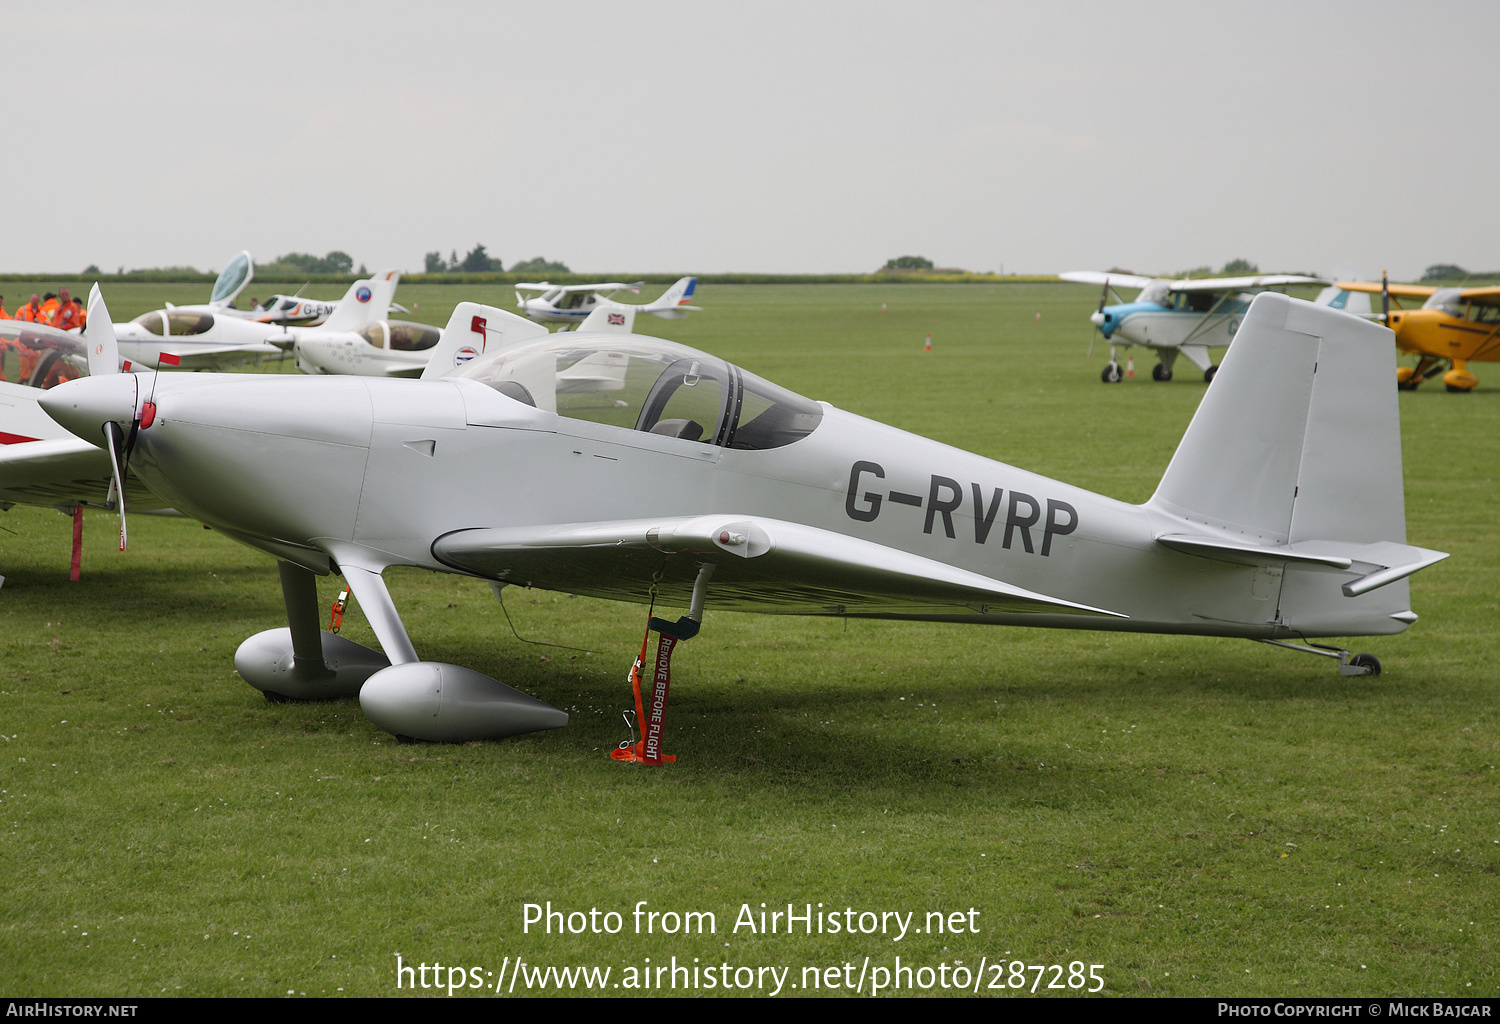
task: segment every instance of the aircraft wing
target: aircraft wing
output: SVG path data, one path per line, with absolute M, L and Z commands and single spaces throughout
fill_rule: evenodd
M 211 369 L 233 362 L 257 361 L 265 357 L 276 357 L 284 354 L 284 350 L 277 346 L 267 343 L 211 345 L 188 345 L 176 346 L 168 342 L 159 346 L 159 351 L 178 356 L 180 368 L 185 370 L 202 369 Z M 157 365 L 154 359 L 132 357 L 132 361 L 149 366 Z
M 36 403 L 37 389 L 0 381 L 0 503 L 18 503 L 48 506 L 83 504 L 102 506 L 108 493 L 112 476 L 109 458 L 105 450 L 76 437 L 56 424 Z M 160 509 L 165 504 L 133 477 L 126 476 L 126 500 L 128 509 Z
M 449 566 L 500 581 L 611 599 L 643 600 L 656 573 L 661 572 L 659 592 L 664 601 L 686 604 L 701 561 L 717 565 L 708 587 L 710 608 L 807 614 L 933 616 L 968 614 L 1057 613 L 1122 617 L 1118 613 L 1040 594 L 915 554 L 809 526 L 765 518 L 724 514 L 526 527 L 459 530 L 436 539 L 432 554 Z
M 1073 271 L 1059 274 L 1059 278 L 1065 281 L 1097 285 L 1103 285 L 1107 282 L 1112 287 L 1143 289 L 1153 278 L 1130 274 L 1087 271 Z
M 1486 286 L 1461 289 L 1460 296 L 1474 304 L 1489 306 L 1500 306 L 1500 286 Z
M 625 289 L 638 290 L 641 283 L 630 284 L 617 282 L 612 282 L 566 285 L 555 285 L 543 282 L 539 283 L 515 283 L 512 288 L 539 291 L 556 289 L 566 292 L 605 290 L 616 291 Z
M 1209 278 L 1175 281 L 1169 286 L 1172 292 L 1221 292 L 1281 288 L 1301 285 L 1312 286 L 1322 286 L 1331 283 L 1322 279 L 1300 275 L 1260 275 L 1232 278 Z
M 1438 290 L 1436 286 L 1429 286 L 1398 284 L 1388 284 L 1388 291 L 1391 296 L 1428 298 Z M 1354 292 L 1363 292 L 1380 295 L 1383 285 L 1379 282 L 1342 282 L 1336 282 L 1336 287 L 1343 290 Z

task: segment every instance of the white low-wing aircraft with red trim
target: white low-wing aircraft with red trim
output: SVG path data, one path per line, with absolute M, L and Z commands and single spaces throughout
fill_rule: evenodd
M 332 334 L 344 335 L 387 317 L 400 275 L 398 270 L 387 270 L 353 283 L 320 327 L 289 327 L 192 307 L 174 307 L 146 312 L 127 323 L 113 324 L 121 358 L 137 368 L 157 368 L 160 364 L 185 369 L 228 369 L 247 362 L 257 362 L 280 356 L 301 340 L 311 341 Z
M 565 725 L 567 714 L 466 667 L 421 660 L 381 574 L 394 564 L 622 601 L 687 604 L 686 616 L 651 620 L 665 648 L 698 632 L 709 609 L 1238 637 L 1329 655 L 1346 675 L 1378 672 L 1376 658 L 1313 644 L 1313 638 L 1395 635 L 1414 623 L 1406 577 L 1446 555 L 1407 544 L 1391 336 L 1384 327 L 1275 293 L 1258 294 L 1151 500 L 1133 506 L 896 429 L 800 396 L 703 351 L 619 330 L 539 335 L 534 324 L 493 307 L 461 302 L 420 380 L 272 375 L 161 375 L 152 397 L 139 374 L 112 374 L 113 352 L 90 353 L 96 373 L 43 392 L 40 404 L 60 424 L 111 454 L 115 477 L 141 480 L 163 501 L 278 560 L 288 625 L 246 639 L 234 659 L 241 676 L 268 695 L 299 700 L 356 696 L 372 722 L 398 736 L 437 741 L 481 740 Z M 368 618 L 381 652 L 321 630 L 315 578 L 340 573 Z M 666 692 L 658 670 L 648 718 L 657 742 Z

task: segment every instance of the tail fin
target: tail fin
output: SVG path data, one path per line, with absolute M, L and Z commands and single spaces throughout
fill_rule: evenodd
M 1397 632 L 1413 620 L 1404 577 L 1446 556 L 1407 545 L 1393 337 L 1387 328 L 1329 308 L 1268 292 L 1257 295 L 1148 507 L 1175 520 L 1185 532 L 1157 536 L 1161 544 L 1206 556 L 1273 566 L 1276 577 L 1286 570 L 1276 619 L 1288 632 L 1319 636 Z
M 1359 542 L 1405 541 L 1405 526 L 1393 337 L 1387 329 L 1334 310 L 1264 292 L 1253 303 L 1150 503 L 1195 521 L 1236 530 L 1261 543 L 1281 544 L 1313 539 Z
M 549 333 L 545 326 L 498 308 L 471 302 L 461 302 L 455 308 L 439 342 L 431 351 L 428 363 L 421 376 L 423 380 L 445 376 L 479 356 L 533 337 L 545 336 Z
M 328 318 L 322 325 L 323 329 L 333 331 L 349 331 L 369 323 L 386 319 L 401 273 L 399 269 L 382 270 L 370 279 L 362 279 L 353 283 Z
M 682 319 L 688 310 L 696 310 L 700 307 L 689 305 L 695 292 L 698 278 L 689 276 L 679 279 L 659 298 L 641 307 L 641 311 L 648 312 L 664 319 Z

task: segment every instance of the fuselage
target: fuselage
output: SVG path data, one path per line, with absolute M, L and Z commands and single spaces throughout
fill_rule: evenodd
M 131 467 L 167 504 L 278 557 L 327 572 L 342 551 L 358 550 L 365 560 L 454 572 L 432 553 L 435 541 L 454 531 L 724 513 L 796 522 L 923 556 L 1052 597 L 1113 611 L 1124 619 L 1062 614 L 994 614 L 976 605 L 909 617 L 952 621 L 1251 637 L 1399 632 L 1406 623 L 1390 618 L 1406 601 L 1405 582 L 1387 587 L 1378 598 L 1343 603 L 1342 619 L 1289 622 L 1277 611 L 1282 587 L 1299 575 L 1317 571 L 1335 591 L 1338 580 L 1326 572 L 1288 567 L 1285 576 L 1169 550 L 1154 539 L 1184 526 L 1149 505 L 1133 506 L 829 407 L 806 437 L 767 450 L 741 450 L 566 416 L 516 400 L 476 380 L 385 381 L 367 378 L 292 378 L 282 375 L 175 375 L 158 381 L 153 424 L 140 432 Z M 578 579 L 558 590 L 645 602 L 648 579 Z M 829 608 L 768 600 L 744 608 L 829 614 Z M 68 386 L 127 387 L 102 378 Z
M 1227 346 L 1232 340 L 1248 307 L 1248 301 L 1233 299 L 1220 304 L 1213 311 L 1179 308 L 1152 301 L 1140 301 L 1106 306 L 1091 318 L 1106 339 L 1115 344 L 1136 345 L 1158 348 L 1177 347 L 1188 344 L 1210 347 Z M 1186 293 L 1179 293 L 1178 298 L 1186 298 Z

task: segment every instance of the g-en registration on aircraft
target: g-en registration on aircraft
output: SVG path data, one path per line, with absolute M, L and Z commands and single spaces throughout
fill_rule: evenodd
M 1231 344 L 1255 295 L 1265 291 L 1328 284 L 1321 279 L 1297 275 L 1262 275 L 1246 277 L 1171 280 L 1120 273 L 1077 271 L 1060 274 L 1061 280 L 1102 286 L 1099 308 L 1089 319 L 1110 344 L 1110 359 L 1100 375 L 1104 383 L 1118 383 L 1124 375 L 1118 360 L 1118 349 L 1142 346 L 1155 351 L 1159 362 L 1152 369 L 1153 380 L 1169 382 L 1179 353 L 1202 372 L 1206 382 L 1212 379 L 1218 368 L 1212 364 L 1208 349 Z M 1107 304 L 1113 288 L 1141 289 L 1134 301 L 1124 302 L 1116 292 L 1114 305 Z
M 107 337 L 92 338 L 90 375 L 43 392 L 40 403 L 59 424 L 111 453 L 115 478 L 140 479 L 164 502 L 277 559 L 288 624 L 247 638 L 234 658 L 241 676 L 268 695 L 299 700 L 355 696 L 373 723 L 398 736 L 441 742 L 493 738 L 566 725 L 566 713 L 466 667 L 421 660 L 381 574 L 393 564 L 622 601 L 687 603 L 686 616 L 651 620 L 666 652 L 701 629 L 707 609 L 1240 637 L 1330 656 L 1343 674 L 1374 674 L 1379 662 L 1308 638 L 1392 635 L 1414 623 L 1406 577 L 1447 556 L 1406 543 L 1393 347 L 1383 326 L 1271 292 L 1257 295 L 1151 500 L 1133 506 L 816 403 L 702 351 L 642 335 L 590 331 L 554 335 L 497 307 L 460 303 L 421 380 L 273 375 L 161 375 L 152 398 L 138 374 L 117 374 Z M 320 629 L 315 579 L 341 573 L 377 636 L 381 652 Z

